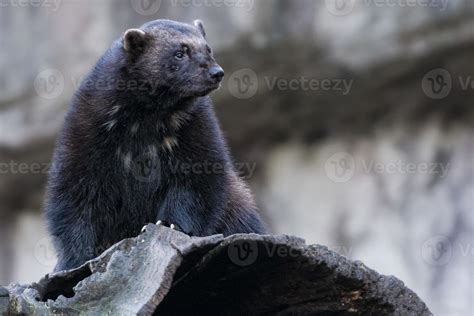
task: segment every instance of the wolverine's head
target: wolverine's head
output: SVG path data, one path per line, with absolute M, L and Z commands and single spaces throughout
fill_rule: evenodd
M 140 29 L 130 29 L 125 32 L 122 39 L 122 45 L 129 61 L 127 68 L 131 76 L 139 80 L 148 80 L 151 87 L 159 87 L 167 92 L 180 97 L 192 97 L 203 96 L 218 88 L 225 72 L 216 62 L 213 57 L 212 50 L 206 40 L 204 27 L 201 21 L 197 20 L 191 25 L 168 20 L 157 20 L 145 24 Z

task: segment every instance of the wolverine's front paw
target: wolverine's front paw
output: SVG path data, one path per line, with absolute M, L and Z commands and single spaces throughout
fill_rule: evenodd
M 160 220 L 159 219 L 156 223 L 157 227 L 158 226 L 162 225 L 168 227 L 172 229 L 175 229 L 176 225 L 175 227 L 175 224 L 169 224 L 168 222 Z
M 179 232 L 184 232 L 179 225 L 170 223 L 164 220 L 158 220 L 156 223 L 157 226 L 162 225 L 166 227 L 168 227 L 174 230 L 181 231 Z
M 171 229 L 176 230 L 182 232 L 184 232 L 180 227 L 179 225 L 170 223 L 166 221 L 162 220 L 158 220 L 156 223 L 157 226 L 161 226 L 160 225 L 171 228 Z M 142 226 L 141 233 L 145 232 L 146 229 L 148 225 Z
M 169 224 L 168 222 L 160 220 L 159 219 L 156 223 L 157 226 L 163 225 L 162 226 L 168 227 L 174 230 L 175 228 L 176 230 L 176 225 L 174 224 Z M 148 225 L 146 225 L 142 227 L 141 232 L 141 233 L 145 232 L 146 229 Z

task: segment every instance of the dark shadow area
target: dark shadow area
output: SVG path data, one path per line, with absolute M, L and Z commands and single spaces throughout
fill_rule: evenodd
M 50 278 L 46 278 L 41 281 L 38 285 L 38 291 L 40 295 L 39 301 L 46 302 L 49 300 L 56 300 L 61 294 L 65 297 L 70 298 L 75 295 L 74 287 L 81 281 L 92 275 L 92 271 L 90 270 L 89 266 L 85 265 L 71 273 L 65 273 L 61 272 L 57 275 Z

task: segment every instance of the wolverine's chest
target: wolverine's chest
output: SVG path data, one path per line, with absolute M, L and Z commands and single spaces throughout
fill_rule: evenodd
M 104 132 L 101 136 L 105 138 L 104 141 L 107 144 L 104 149 L 110 157 L 113 162 L 114 173 L 120 178 L 145 186 L 148 184 L 152 184 L 156 185 L 161 182 L 163 177 L 169 178 L 173 176 L 170 167 L 180 162 L 186 155 L 185 144 L 180 129 L 189 117 L 181 113 L 176 113 L 165 117 L 123 117 L 117 116 L 103 124 Z

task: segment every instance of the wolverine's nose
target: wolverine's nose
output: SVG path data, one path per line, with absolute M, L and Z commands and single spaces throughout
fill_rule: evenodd
M 209 70 L 209 74 L 211 78 L 217 81 L 223 80 L 222 79 L 224 75 L 224 70 L 218 65 L 213 65 Z

